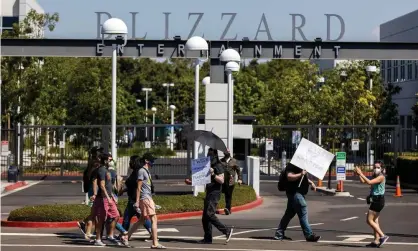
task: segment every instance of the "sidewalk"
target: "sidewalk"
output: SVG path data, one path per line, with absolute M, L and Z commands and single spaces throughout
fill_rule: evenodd
M 1 193 L 9 192 L 14 190 L 28 185 L 29 183 L 25 181 L 19 181 L 15 183 L 14 182 L 10 182 L 4 181 L 2 179 L 1 184 Z

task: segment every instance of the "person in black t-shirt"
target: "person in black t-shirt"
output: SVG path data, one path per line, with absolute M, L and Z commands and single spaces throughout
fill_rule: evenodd
M 221 163 L 217 154 L 217 150 L 210 148 L 207 156 L 211 158 L 211 166 L 210 170 L 211 174 L 211 183 L 206 185 L 206 196 L 204 202 L 204 206 L 202 218 L 202 223 L 204 231 L 204 239 L 198 242 L 201 244 L 212 244 L 212 224 L 221 232 L 226 235 L 226 242 L 229 242 L 233 232 L 233 227 L 229 227 L 229 228 L 219 221 L 216 215 L 217 208 L 220 198 L 222 189 L 222 185 L 224 182 L 224 169 Z
M 284 215 L 281 220 L 277 230 L 274 237 L 275 240 L 283 240 L 285 239 L 290 240 L 290 238 L 286 237 L 284 233 L 288 225 L 293 217 L 297 214 L 305 237 L 308 242 L 317 242 L 321 237 L 313 233 L 308 220 L 308 213 L 307 204 L 305 200 L 305 196 L 308 192 L 310 184 L 312 189 L 316 191 L 316 186 L 312 181 L 308 179 L 306 171 L 299 168 L 289 163 L 285 170 L 287 177 L 286 193 L 288 200 L 287 207 Z

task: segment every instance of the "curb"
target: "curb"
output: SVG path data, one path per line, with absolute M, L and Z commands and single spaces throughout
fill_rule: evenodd
M 29 184 L 28 182 L 24 181 L 19 181 L 15 183 L 4 187 L 4 191 L 7 192 L 13 191 L 14 190 L 25 186 Z
M 1 220 L 1 227 L 7 227 L 30 228 L 73 228 L 78 227 L 77 221 L 64 222 L 31 222 L 17 221 L 13 221 Z M 158 221 L 162 221 L 166 220 L 186 218 L 201 216 L 204 211 L 195 211 L 191 212 L 187 212 L 166 214 L 158 215 Z M 252 209 L 259 206 L 263 203 L 263 197 L 259 197 L 254 201 L 244 205 L 232 207 L 232 212 L 238 212 L 247 210 Z M 223 212 L 217 210 L 217 214 L 223 214 Z M 137 221 L 134 218 L 133 221 Z
M 329 189 L 325 187 L 317 187 L 317 192 L 323 193 L 323 194 L 332 196 L 341 197 L 351 197 L 350 193 L 348 192 L 336 192 L 335 189 Z

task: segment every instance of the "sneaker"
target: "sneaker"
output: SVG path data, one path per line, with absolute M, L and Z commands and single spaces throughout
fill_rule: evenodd
M 122 236 L 120 236 L 120 240 L 123 245 L 125 246 L 129 246 L 128 236 L 126 235 Z
M 281 241 L 286 240 L 292 241 L 290 240 L 293 240 L 289 237 L 285 236 L 280 236 L 276 235 L 272 238 L 275 240 Z
M 231 227 L 227 233 L 226 236 L 226 242 L 227 244 L 230 240 L 233 234 L 233 231 L 234 227 Z
M 313 234 L 311 235 L 307 238 L 306 239 L 307 242 L 318 242 L 320 239 L 322 237 L 317 235 Z
M 84 236 L 86 240 L 93 240 L 91 239 L 95 236 L 94 235 L 90 234 L 85 234 Z
M 212 241 L 210 240 L 211 241 L 203 239 L 199 241 L 196 243 L 201 244 L 212 244 Z
M 229 209 L 225 208 L 224 211 L 225 215 L 230 215 L 231 213 Z
M 114 244 L 118 245 L 119 246 L 123 244 L 118 240 L 111 236 L 107 236 L 107 240 Z
M 379 244 L 375 243 L 376 242 L 372 242 L 368 244 L 367 243 L 366 247 L 377 248 L 379 247 Z
M 81 222 L 77 222 L 77 224 L 81 232 L 85 235 L 86 235 L 85 228 L 86 228 L 86 224 L 84 222 L 80 221 Z
M 384 236 L 379 239 L 379 242 L 378 247 L 380 247 L 384 245 L 389 238 L 389 236 L 385 236 L 387 235 Z
M 106 246 L 106 244 L 105 244 L 100 240 L 95 240 L 94 243 L 95 246 Z

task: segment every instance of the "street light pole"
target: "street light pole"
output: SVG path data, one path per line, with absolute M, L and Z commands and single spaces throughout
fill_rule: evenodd
M 193 36 L 186 41 L 185 48 L 186 55 L 188 51 L 195 52 L 199 52 L 201 56 L 203 52 L 208 52 L 209 48 L 207 41 L 203 38 L 198 36 Z M 196 57 L 195 64 L 195 94 L 194 99 L 195 97 L 194 126 L 194 130 L 199 130 L 199 88 L 200 80 L 199 82 L 200 59 Z M 193 186 L 193 192 L 194 196 L 197 196 L 199 192 L 204 192 L 204 186 Z M 198 143 L 194 140 L 193 153 L 193 158 L 196 159 L 198 158 Z M 206 53 L 206 60 L 208 57 L 208 53 Z M 191 169 L 190 172 L 191 174 Z
M 200 80 L 199 82 L 200 61 L 201 60 L 197 59 L 195 61 L 195 93 L 194 100 L 195 98 L 194 115 L 194 129 L 195 131 L 199 130 L 199 90 Z M 198 158 L 198 143 L 195 141 L 194 140 L 194 145 L 193 158 L 196 159 Z
M 153 126 L 153 130 L 152 141 L 155 142 L 155 116 L 157 109 L 156 107 L 152 107 L 151 109 L 153 113 L 153 122 L 152 120 Z
M 121 19 L 115 18 L 110 18 L 103 23 L 101 32 L 102 36 L 102 43 L 104 46 L 104 39 L 105 35 L 116 36 L 116 41 L 112 45 L 112 86 L 111 119 L 111 149 L 112 155 L 116 162 L 117 162 L 116 136 L 116 110 L 117 88 L 117 54 L 118 46 L 124 47 L 127 43 L 127 36 L 128 30 L 126 25 Z M 123 41 L 123 43 L 120 42 Z
M 319 125 L 318 130 L 318 145 L 320 145 L 321 147 L 322 143 L 322 129 Z M 325 78 L 324 77 L 320 77 L 318 78 L 318 82 L 320 86 L 321 88 L 322 86 L 325 82 Z M 318 124 L 321 125 L 321 123 Z M 318 90 L 320 89 L 319 87 Z
M 377 70 L 376 66 L 366 66 L 366 71 L 369 78 L 369 88 L 371 93 L 372 93 L 373 83 L 373 72 L 374 74 Z M 370 129 L 368 133 L 367 148 L 367 162 L 369 166 L 373 165 L 373 160 L 371 156 L 372 147 L 371 146 L 371 131 Z M 372 116 L 370 116 L 369 121 L 369 126 L 373 125 L 372 124 Z M 370 102 L 370 108 L 372 109 L 373 107 L 372 102 Z
M 225 70 L 227 74 L 228 87 L 227 96 L 228 94 L 227 103 L 228 110 L 227 125 L 227 143 L 230 154 L 233 156 L 233 117 L 233 81 L 232 72 L 238 72 L 240 68 L 239 64 L 241 60 L 240 54 L 236 50 L 232 49 L 228 49 L 223 51 L 219 58 L 223 62 L 227 62 L 225 66 Z
M 177 108 L 173 105 L 169 105 L 171 106 L 169 107 L 171 111 L 171 124 L 170 141 L 170 148 L 173 152 L 174 146 L 174 110 Z
M 164 83 L 163 86 L 166 87 L 167 87 L 167 92 L 166 96 L 167 95 L 166 99 L 167 109 L 168 111 L 169 105 L 169 94 L 170 96 L 169 92 L 169 88 L 172 87 L 174 87 L 174 83 Z
M 148 92 L 151 92 L 152 90 L 152 88 L 142 88 L 142 91 L 145 91 L 146 95 L 145 110 L 146 115 L 145 118 L 145 122 L 147 125 L 148 121 Z M 145 137 L 147 141 L 148 139 L 148 127 L 146 127 L 145 133 Z

